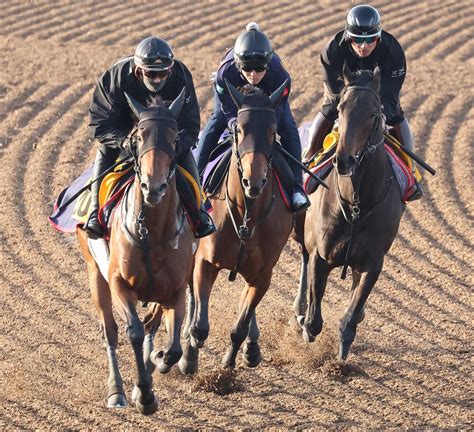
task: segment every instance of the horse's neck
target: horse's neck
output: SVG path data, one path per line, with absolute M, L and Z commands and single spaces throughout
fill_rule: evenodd
M 127 224 L 129 228 L 134 228 L 134 232 L 138 231 L 137 220 L 143 208 L 143 214 L 145 218 L 144 224 L 148 231 L 149 238 L 159 240 L 165 237 L 169 237 L 169 233 L 174 232 L 177 228 L 177 215 L 178 199 L 174 180 L 169 184 L 168 189 L 160 202 L 157 206 L 153 207 L 146 206 L 143 201 L 143 198 L 140 186 L 140 182 L 137 177 L 130 191 L 131 195 L 128 202 L 133 203 L 133 208 L 127 207 Z
M 377 202 L 387 187 L 387 174 L 390 175 L 389 169 L 390 169 L 388 157 L 383 144 L 379 145 L 374 153 L 367 156 L 367 158 L 363 163 L 365 166 L 359 168 L 361 173 L 360 175 L 355 174 L 354 178 L 350 177 L 339 177 L 339 181 L 341 189 L 341 195 L 347 200 L 353 202 L 353 193 L 358 192 L 360 198 L 360 202 L 365 206 L 369 206 Z

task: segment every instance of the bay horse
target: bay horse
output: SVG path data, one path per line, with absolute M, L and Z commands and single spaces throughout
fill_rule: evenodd
M 218 193 L 209 197 L 213 208 L 213 219 L 218 229 L 216 233 L 201 239 L 195 258 L 193 273 L 193 287 L 188 304 L 188 319 L 184 335 L 185 339 L 183 356 L 178 365 L 183 373 L 196 373 L 198 364 L 198 348 L 202 347 L 209 333 L 208 306 L 212 287 L 220 270 L 227 269 L 232 271 L 229 280 L 234 280 L 237 272 L 245 279 L 245 286 L 241 295 L 239 316 L 231 332 L 231 345 L 223 359 L 223 366 L 234 367 L 237 354 L 243 341 L 247 338 L 244 348 L 244 362 L 251 367 L 256 367 L 261 361 L 260 349 L 258 343 L 259 331 L 254 310 L 270 286 L 273 269 L 290 234 L 293 223 L 293 214 L 287 208 L 278 188 L 278 181 L 272 170 L 272 156 L 276 151 L 276 127 L 275 106 L 280 102 L 286 82 L 268 97 L 255 86 L 247 85 L 239 91 L 227 82 L 228 90 L 238 109 L 237 119 L 234 129 L 230 167 Z
M 88 247 L 88 234 L 79 228 L 77 232 L 82 252 L 86 260 L 92 299 L 104 331 L 109 367 L 107 407 L 126 407 L 127 402 L 119 369 L 116 353 L 118 338 L 117 325 L 113 316 L 113 306 L 125 322 L 127 336 L 133 348 L 138 375 L 132 398 L 138 410 L 147 415 L 156 412 L 158 404 L 152 388 L 152 374 L 155 363 L 160 372 L 165 373 L 181 358 L 180 332 L 185 313 L 186 289 L 192 268 L 194 238 L 186 219 L 176 189 L 176 164 L 177 118 L 184 104 L 184 89 L 168 108 L 156 101 L 146 108 L 129 96 L 125 95 L 133 112 L 138 119 L 134 156 L 136 176 L 132 184 L 128 187 L 112 222 L 110 238 L 110 262 L 108 272 L 108 283 L 102 275 Z M 164 351 L 153 350 L 153 338 L 160 324 L 163 315 L 167 331 L 167 345 Z M 144 325 L 137 314 L 136 305 L 139 300 L 152 303 Z
M 357 324 L 363 320 L 365 303 L 382 270 L 385 255 L 389 250 L 396 236 L 405 207 L 390 164 L 389 157 L 384 147 L 384 119 L 379 95 L 380 75 L 378 68 L 374 71 L 364 70 L 353 73 L 344 66 L 344 86 L 338 106 L 339 118 L 339 139 L 333 161 L 334 167 L 327 180 L 330 189 L 319 188 L 309 196 L 312 204 L 306 215 L 304 226 L 304 239 L 302 244 L 303 260 L 300 288 L 294 304 L 296 315 L 306 303 L 306 272 L 308 264 L 309 294 L 307 300 L 306 315 L 297 319 L 302 327 L 302 336 L 306 342 L 312 342 L 321 331 L 323 324 L 321 305 L 329 273 L 335 268 L 343 266 L 342 276 L 344 280 L 348 266 L 352 271 L 352 281 L 351 300 L 341 320 L 339 330 L 339 358 L 345 361 L 356 334 Z

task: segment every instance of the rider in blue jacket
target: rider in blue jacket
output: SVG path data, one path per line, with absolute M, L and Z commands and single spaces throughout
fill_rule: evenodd
M 236 121 L 237 109 L 225 85 L 225 79 L 237 88 L 247 84 L 251 84 L 261 89 L 265 94 L 270 95 L 288 78 L 288 85 L 284 91 L 282 100 L 276 108 L 277 132 L 280 136 L 282 146 L 296 159 L 301 160 L 301 144 L 297 128 L 291 112 L 288 100 L 291 87 L 291 80 L 278 55 L 273 52 L 270 41 L 264 33 L 260 31 L 257 23 L 249 23 L 245 31 L 240 34 L 235 43 L 234 48 L 227 52 L 220 64 L 214 79 L 214 109 L 199 140 L 197 154 L 197 164 L 200 174 L 204 171 L 209 157 L 226 128 Z M 310 204 L 302 186 L 302 173 L 301 168 L 292 162 L 290 162 L 296 181 L 291 199 L 293 211 L 305 209 Z

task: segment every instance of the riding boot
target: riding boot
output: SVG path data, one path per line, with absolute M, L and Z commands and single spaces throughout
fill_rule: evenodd
M 304 150 L 303 157 L 303 163 L 306 163 L 313 159 L 313 157 L 323 149 L 323 143 L 326 136 L 331 130 L 335 122 L 330 121 L 319 111 L 312 123 L 309 131 L 308 144 Z
M 402 122 L 392 126 L 392 130 L 391 131 L 395 138 L 400 142 L 402 146 L 413 152 L 413 138 L 409 124 L 406 118 Z M 415 162 L 412 158 L 412 173 L 415 180 L 415 183 L 412 194 L 407 198 L 407 201 L 412 201 L 420 199 L 423 195 L 423 191 L 421 186 L 416 179 L 415 174 Z
M 193 227 L 194 234 L 196 238 L 202 238 L 215 232 L 216 228 L 212 219 L 204 208 L 204 201 L 201 199 L 201 204 L 198 208 L 196 200 L 194 197 L 191 199 L 183 200 L 185 203 L 186 210 L 191 220 Z M 199 188 L 201 190 L 200 178 L 198 172 L 195 160 L 190 149 L 180 154 L 178 163 L 191 174 Z
M 91 203 L 90 214 L 88 219 L 83 228 L 83 229 L 87 231 L 91 237 L 103 237 L 105 233 L 105 229 L 99 220 L 99 192 L 102 179 L 91 184 Z M 119 153 L 104 146 L 97 151 L 97 153 L 93 168 L 92 179 L 93 180 L 97 178 L 112 165 L 115 160 L 115 153 Z

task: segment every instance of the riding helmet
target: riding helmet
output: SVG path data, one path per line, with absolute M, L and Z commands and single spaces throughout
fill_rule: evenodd
M 174 60 L 174 56 L 170 46 L 166 41 L 158 37 L 152 36 L 141 41 L 136 47 L 134 57 L 134 64 L 143 69 L 153 71 L 159 71 L 169 69 L 173 64 Z
M 359 5 L 352 8 L 347 15 L 346 24 L 346 31 L 349 36 L 376 36 L 381 34 L 381 18 L 379 12 L 373 7 L 369 5 Z
M 273 55 L 272 46 L 270 41 L 264 33 L 260 31 L 257 23 L 253 22 L 246 25 L 246 30 L 239 35 L 234 46 L 234 60 L 240 65 L 265 66 L 269 63 Z

